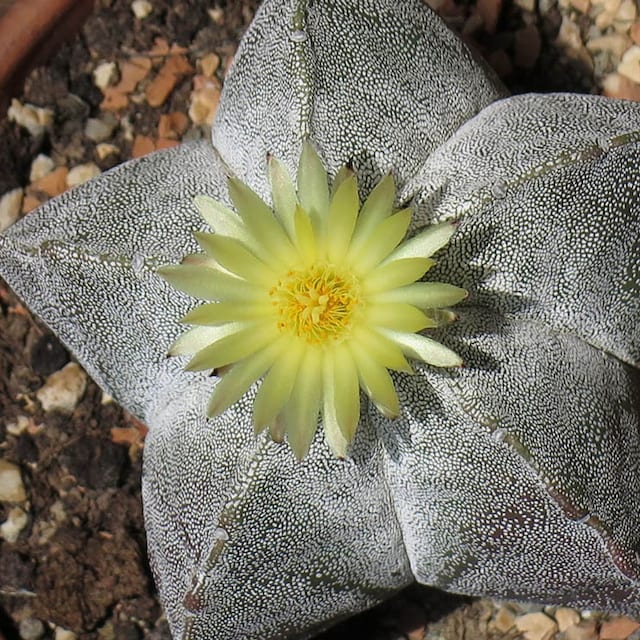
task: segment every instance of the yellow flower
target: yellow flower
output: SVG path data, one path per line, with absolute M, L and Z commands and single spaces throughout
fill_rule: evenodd
M 269 162 L 273 209 L 247 186 L 235 178 L 229 178 L 229 194 L 237 213 L 206 196 L 197 196 L 196 205 L 215 234 L 197 232 L 195 236 L 206 254 L 189 257 L 182 264 L 164 267 L 158 271 L 173 286 L 197 298 L 211 301 L 192 310 L 181 321 L 196 326 L 182 335 L 169 350 L 171 355 L 193 354 L 187 370 L 216 370 L 221 376 L 209 401 L 208 416 L 218 415 L 242 397 L 258 379 L 263 378 L 252 407 L 256 434 L 268 427 L 275 441 L 286 437 L 297 458 L 306 456 L 321 414 L 326 440 L 336 456 L 345 456 L 359 422 L 361 387 L 384 416 L 396 417 L 401 409 L 389 370 L 412 372 L 406 357 L 440 367 L 460 366 L 460 356 L 441 344 L 416 332 L 449 322 L 455 315 L 445 309 L 466 297 L 466 290 L 440 282 L 416 282 L 436 263 L 429 257 L 448 242 L 455 228 L 449 223 L 433 225 L 402 244 L 411 219 L 411 209 L 394 212 L 395 185 L 390 175 L 381 180 L 360 209 L 356 177 L 348 167 L 341 169 L 330 188 L 320 159 L 309 143 L 304 144 L 295 188 L 284 166 L 272 157 Z

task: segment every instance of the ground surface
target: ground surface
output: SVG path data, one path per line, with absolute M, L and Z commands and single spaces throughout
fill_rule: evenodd
M 82 393 L 83 374 L 72 367 L 65 370 L 79 390 L 70 415 L 45 411 L 37 394 L 49 376 L 71 361 L 68 353 L 0 281 L 0 458 L 15 465 L 23 478 L 15 489 L 25 495 L 0 503 L 0 522 L 6 522 L 0 541 L 0 638 L 34 640 L 40 637 L 117 639 L 168 638 L 168 631 L 154 592 L 146 559 L 139 486 L 144 428 L 104 396 L 90 380 Z M 0 196 L 12 192 L 0 208 L 0 227 L 74 184 L 133 156 L 208 134 L 225 71 L 257 5 L 257 0 L 215 3 L 211 0 L 151 0 L 151 13 L 135 18 L 130 0 L 98 0 L 95 13 L 78 38 L 63 47 L 47 66 L 34 70 L 8 119 L 0 113 Z M 634 44 L 640 44 L 640 29 L 634 0 L 565 0 L 525 0 L 503 6 L 499 0 L 460 1 L 432 0 L 431 5 L 484 54 L 513 92 L 564 90 L 602 93 L 640 99 L 640 88 L 626 73 Z M 521 609 L 452 596 L 426 588 L 413 587 L 384 605 L 344 623 L 324 636 L 324 640 L 352 637 L 376 639 L 502 639 L 523 637 L 517 627 L 534 626 L 527 638 L 551 638 L 560 629 L 568 640 L 630 637 L 640 626 L 625 618 L 603 623 L 600 617 L 564 610 Z M 25 105 L 35 105 L 46 110 L 40 113 Z M 31 125 L 32 133 L 17 122 Z M 37 121 L 46 126 L 37 133 Z

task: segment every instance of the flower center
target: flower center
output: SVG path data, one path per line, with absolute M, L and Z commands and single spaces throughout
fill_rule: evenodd
M 355 310 L 362 304 L 359 283 L 353 275 L 342 273 L 330 264 L 316 264 L 304 270 L 292 270 L 286 273 L 269 292 L 278 315 L 278 328 L 282 331 L 288 331 L 312 344 L 321 344 L 329 340 L 342 340 L 352 325 Z

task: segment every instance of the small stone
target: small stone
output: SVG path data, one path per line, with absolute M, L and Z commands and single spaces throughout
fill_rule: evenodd
M 630 27 L 632 22 L 636 19 L 637 13 L 637 8 L 634 0 L 623 0 L 615 16 L 615 21 L 625 23 L 628 29 Z
M 640 45 L 640 21 L 633 23 L 630 29 L 629 34 L 632 40 L 635 44 Z
M 131 154 L 132 158 L 137 158 L 143 156 L 156 150 L 154 142 L 152 138 L 138 134 L 135 138 L 132 149 Z
M 29 418 L 23 415 L 19 415 L 15 422 L 11 422 L 7 423 L 6 428 L 7 432 L 11 435 L 18 436 L 25 432 L 28 428 L 30 424 Z
M 486 32 L 491 35 L 495 34 L 499 17 L 502 9 L 502 0 L 478 0 L 476 7 L 477 12 L 482 18 L 485 29 Z
M 134 0 L 131 5 L 131 8 L 136 18 L 142 20 L 149 16 L 153 10 L 153 5 L 147 0 Z
M 0 526 L 0 536 L 7 542 L 11 544 L 16 542 L 20 534 L 28 524 L 28 516 L 20 507 L 14 507 L 9 511 L 7 520 Z
M 617 72 L 635 82 L 640 84 L 640 46 L 634 45 L 625 52 L 617 69 Z
M 30 104 L 23 104 L 14 97 L 7 112 L 8 119 L 27 129 L 31 135 L 35 137 L 40 135 L 53 124 L 53 110 L 38 107 Z
M 621 34 L 615 33 L 610 34 L 590 39 L 586 44 L 587 49 L 593 53 L 603 51 L 611 52 L 619 61 L 624 53 L 629 47 L 629 42 L 627 38 Z
M 158 134 L 160 138 L 165 138 L 178 140 L 186 130 L 189 124 L 189 120 L 185 114 L 181 112 L 172 112 L 174 113 L 164 114 L 160 116 L 158 128 Z
M 565 640 L 598 640 L 598 634 L 596 630 L 596 625 L 595 621 L 587 621 L 583 620 L 577 625 L 568 627 L 564 633 Z
M 535 0 L 514 0 L 514 4 L 524 11 L 533 12 L 535 11 Z
M 117 155 L 120 151 L 119 147 L 113 144 L 107 143 L 101 143 L 96 146 L 96 153 L 99 159 L 102 160 L 111 155 Z
M 167 60 L 154 79 L 147 87 L 145 91 L 146 100 L 150 106 L 155 107 L 161 106 L 166 100 L 181 77 L 192 72 L 193 70 L 186 57 L 182 55 L 175 55 L 167 59 Z
M 115 128 L 115 121 L 108 122 L 102 119 L 94 118 L 89 118 L 85 125 L 84 132 L 87 137 L 94 142 L 99 143 L 104 141 L 110 138 Z
M 98 65 L 93 72 L 94 84 L 100 89 L 104 91 L 115 79 L 117 75 L 117 66 L 115 62 L 105 62 Z
M 594 20 L 595 26 L 603 32 L 611 26 L 614 20 L 622 2 L 622 0 L 603 0 L 597 3 L 594 0 L 594 4 L 598 4 L 601 8 L 601 12 L 596 15 Z
M 200 66 L 203 74 L 207 77 L 213 77 L 214 73 L 216 72 L 220 65 L 220 57 L 215 53 L 209 53 L 201 58 L 200 62 Z
M 563 14 L 561 26 L 555 41 L 556 46 L 564 50 L 567 56 L 584 64 L 587 69 L 593 69 L 593 60 L 583 44 L 581 36 L 580 27 L 567 16 Z
M 207 12 L 210 18 L 215 24 L 220 25 L 224 24 L 224 13 L 223 9 L 216 5 L 213 9 L 209 9 Z
M 22 207 L 24 194 L 22 188 L 19 187 L 4 194 L 0 199 L 0 233 L 4 231 L 12 225 L 18 218 Z
M 505 606 L 500 606 L 492 621 L 492 626 L 503 634 L 506 633 L 515 626 L 516 617 L 511 609 Z
M 478 32 L 482 29 L 483 25 L 483 21 L 480 15 L 476 13 L 471 15 L 467 19 L 464 24 L 461 32 L 463 36 L 467 36 L 472 35 Z
M 30 170 L 30 182 L 33 182 L 43 177 L 51 172 L 55 167 L 55 163 L 50 157 L 40 153 L 32 162 Z
M 546 16 L 557 3 L 557 0 L 538 0 L 538 10 L 542 16 Z
M 86 387 L 87 379 L 86 374 L 78 364 L 71 362 L 60 370 L 50 375 L 43 386 L 37 391 L 36 396 L 46 413 L 56 411 L 66 414 L 71 414 L 81 399 Z
M 62 627 L 56 626 L 54 634 L 54 640 L 76 640 L 76 634 L 69 630 Z
M 564 632 L 570 627 L 578 625 L 581 619 L 579 614 L 576 610 L 565 607 L 561 607 L 555 610 L 554 616 L 560 632 Z
M 2 459 L 0 459 L 0 502 L 21 502 L 25 501 L 27 497 L 19 467 L 15 464 Z
M 45 629 L 43 623 L 39 620 L 33 617 L 29 617 L 22 620 L 19 625 L 19 634 L 22 640 L 39 640 L 44 634 Z
M 22 204 L 22 213 L 26 214 L 32 211 L 41 205 L 45 199 L 43 197 L 42 199 L 32 194 L 28 193 L 24 196 Z
M 220 88 L 218 83 L 202 76 L 196 76 L 194 79 L 194 90 L 191 96 L 191 101 L 188 113 L 191 120 L 195 125 L 206 124 L 211 125 L 216 114 L 220 96 Z
M 625 616 L 622 616 L 610 619 L 603 622 L 600 629 L 600 640 L 625 640 L 633 633 L 640 628 L 640 623 Z
M 49 197 L 53 197 L 62 194 L 67 188 L 67 179 L 68 169 L 65 167 L 59 167 L 46 175 L 30 184 L 26 191 L 36 193 L 40 192 L 45 194 Z
M 541 46 L 541 39 L 536 25 L 530 25 L 515 32 L 515 62 L 516 66 L 526 69 L 532 69 L 535 65 L 540 54 Z
M 82 164 L 72 168 L 68 173 L 67 178 L 67 186 L 70 188 L 82 184 L 101 174 L 101 170 L 95 163 L 91 162 L 91 163 Z
M 545 614 L 541 612 L 535 612 L 516 617 L 515 623 L 517 628 L 524 636 L 528 640 L 550 640 L 558 630 L 558 626 L 555 621 Z
M 584 14 L 588 13 L 590 9 L 590 0 L 570 0 L 570 5 L 575 9 Z

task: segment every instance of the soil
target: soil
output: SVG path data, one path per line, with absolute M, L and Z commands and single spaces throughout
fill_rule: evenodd
M 108 399 L 91 381 L 72 416 L 44 412 L 34 395 L 48 376 L 72 359 L 48 329 L 32 316 L 0 280 L 0 457 L 20 465 L 28 496 L 28 524 L 15 543 L 0 541 L 0 639 L 62 637 L 61 629 L 71 630 L 78 639 L 170 639 L 148 567 L 140 497 L 141 454 L 145 427 Z M 160 37 L 170 45 L 184 46 L 189 63 L 196 69 L 205 53 L 215 52 L 222 62 L 216 76 L 220 82 L 239 39 L 253 16 L 259 0 L 218 1 L 215 21 L 206 11 L 214 6 L 212 0 L 153 0 L 153 12 L 143 20 L 133 20 L 130 0 L 98 0 L 93 14 L 77 37 L 62 47 L 47 66 L 36 69 L 27 78 L 20 101 L 53 109 L 56 118 L 47 133 L 36 138 L 7 118 L 0 118 L 0 195 L 16 187 L 28 187 L 31 163 L 38 154 L 48 154 L 59 167 L 94 162 L 102 171 L 137 154 L 135 146 L 140 136 L 157 141 L 160 114 L 188 113 L 194 81 L 187 73 L 161 105 L 153 108 L 144 100 L 134 100 L 117 112 L 117 125 L 108 140 L 117 151 L 99 158 L 95 144 L 83 134 L 86 118 L 104 116 L 103 93 L 94 83 L 93 70 L 102 61 L 121 61 L 154 49 Z M 372 611 L 350 619 L 322 636 L 323 640 L 336 640 L 351 636 L 374 639 L 417 638 L 516 638 L 514 631 L 500 633 L 488 624 L 496 606 L 415 585 Z M 496 34 L 480 30 L 464 36 L 494 62 L 512 91 L 551 90 L 598 91 L 593 72 L 553 45 L 563 16 L 552 1 L 550 11 L 533 14 L 543 48 L 534 65 L 520 69 L 513 61 L 522 53 L 516 33 L 532 21 L 515 5 L 504 6 Z M 475 2 L 437 3 L 452 27 L 463 28 Z M 206 125 L 191 124 L 184 137 L 208 136 Z M 24 209 L 34 206 L 47 195 L 34 191 Z M 0 503 L 0 523 L 8 519 L 9 505 Z M 40 633 L 35 620 L 45 623 Z

